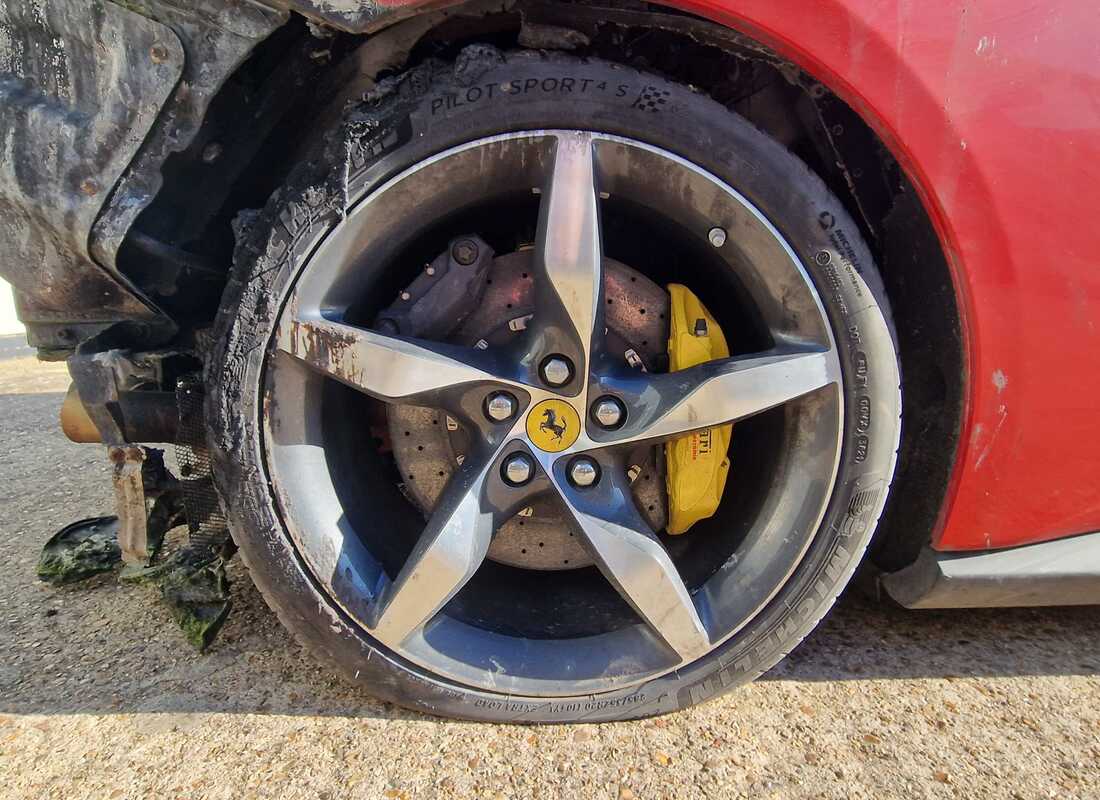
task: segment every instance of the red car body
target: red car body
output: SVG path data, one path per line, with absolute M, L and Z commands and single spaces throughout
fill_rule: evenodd
M 793 5 L 760 0 L 688 0 L 677 5 L 755 37 L 806 70 L 848 102 L 888 145 L 920 193 L 949 261 L 962 319 L 967 366 L 965 412 L 953 482 L 932 543 L 938 550 L 981 550 L 1012 547 L 1100 529 L 1100 418 L 1095 409 L 1100 390 L 1100 227 L 1090 221 L 1100 204 L 1100 10 L 1088 0 L 1056 0 L 1039 4 L 1022 0 L 942 0 L 934 4 L 884 3 L 873 0 L 814 0 Z

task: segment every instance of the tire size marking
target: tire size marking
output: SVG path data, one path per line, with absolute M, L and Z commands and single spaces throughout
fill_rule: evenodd
M 597 712 L 612 708 L 625 708 L 645 705 L 650 699 L 648 695 L 640 691 L 626 696 L 609 698 L 591 697 L 581 700 L 572 699 L 560 701 L 536 702 L 522 700 L 498 699 L 479 697 L 473 701 L 473 706 L 479 709 L 517 714 L 538 714 L 541 718 L 550 719 L 558 716 Z
M 813 259 L 822 270 L 829 295 L 841 314 L 848 319 L 846 330 L 847 346 L 854 365 L 852 383 L 855 393 L 855 427 L 853 459 L 857 464 L 865 462 L 870 452 L 870 436 L 872 425 L 872 404 L 869 394 L 869 361 L 863 346 L 863 335 L 854 318 L 866 308 L 867 296 L 858 267 L 857 254 L 843 230 L 837 225 L 835 216 L 828 212 L 822 212 L 818 218 L 819 226 L 826 232 L 835 251 L 821 250 Z M 860 305 L 855 308 L 846 300 L 846 283 Z
M 631 94 L 631 87 L 627 84 L 614 84 L 601 79 L 569 77 L 548 77 L 542 78 L 530 77 L 523 79 L 517 79 L 471 86 L 462 90 L 449 92 L 434 98 L 431 103 L 431 115 L 491 100 L 499 96 L 527 95 L 533 93 L 556 95 L 609 95 L 621 98 Z M 649 87 L 637 90 L 638 98 L 644 96 Z
M 847 274 L 849 283 L 856 298 L 865 302 L 863 285 L 862 281 L 858 276 L 858 258 L 845 232 L 839 227 L 834 227 L 829 232 L 830 241 L 833 245 L 843 268 Z

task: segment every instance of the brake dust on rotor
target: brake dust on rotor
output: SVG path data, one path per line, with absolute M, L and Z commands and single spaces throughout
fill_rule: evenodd
M 378 315 L 379 327 L 399 334 L 447 339 L 479 348 L 504 345 L 525 328 L 532 311 L 531 252 L 524 250 L 494 259 L 492 249 L 475 235 L 457 237 L 401 294 L 397 301 Z M 605 258 L 605 294 L 607 298 L 607 336 L 630 367 L 642 370 L 679 370 L 729 355 L 723 330 L 695 294 L 680 284 L 670 284 L 667 292 L 627 266 Z M 730 466 L 727 454 L 733 426 L 729 424 L 685 435 L 664 445 L 665 481 L 659 481 L 661 464 L 653 448 L 642 448 L 630 458 L 631 486 L 643 514 L 654 529 L 680 535 L 717 511 Z M 405 480 L 402 489 L 428 515 L 466 451 L 465 435 L 452 420 L 431 409 L 396 405 L 387 408 L 395 459 Z M 504 563 L 536 569 L 570 569 L 589 565 L 592 560 L 582 545 L 577 542 L 551 502 L 537 502 L 501 528 L 491 546 L 489 557 Z M 660 321 L 666 317 L 671 321 L 667 331 Z M 667 354 L 659 345 L 667 341 Z
M 378 328 L 406 335 L 423 336 L 480 349 L 508 347 L 525 329 L 533 314 L 534 252 L 528 246 L 499 257 L 474 234 L 456 237 L 400 295 L 396 301 L 377 316 Z M 394 403 L 386 407 L 389 439 L 401 479 L 401 491 L 428 517 L 458 465 L 462 463 L 469 446 L 467 434 L 451 417 L 435 409 Z M 669 294 L 644 275 L 606 256 L 603 269 L 608 347 L 621 355 L 625 364 L 642 371 L 663 372 L 667 367 Z M 541 497 L 500 527 L 490 546 L 489 557 L 500 564 L 539 570 L 569 570 L 594 564 L 586 547 L 574 536 L 554 499 Z M 668 517 L 668 502 L 659 449 L 645 444 L 629 454 L 631 489 L 641 514 L 655 531 L 665 528 Z M 457 248 L 465 242 L 475 245 L 477 256 Z

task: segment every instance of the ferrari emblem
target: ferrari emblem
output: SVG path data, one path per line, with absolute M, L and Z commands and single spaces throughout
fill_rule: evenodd
M 547 452 L 559 452 L 569 447 L 577 440 L 580 430 L 580 418 L 574 408 L 563 400 L 547 399 L 530 408 L 526 422 L 526 428 L 529 439 L 536 447 Z

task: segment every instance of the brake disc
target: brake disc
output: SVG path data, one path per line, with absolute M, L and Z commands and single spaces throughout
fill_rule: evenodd
M 457 423 L 438 410 L 414 406 L 390 404 L 386 407 L 394 457 L 401 472 L 405 494 L 428 516 L 467 449 L 467 436 Z M 636 370 L 663 371 L 667 368 L 667 345 L 669 333 L 669 293 L 638 272 L 610 258 L 603 259 L 608 346 Z M 489 559 L 527 569 L 558 570 L 585 567 L 593 563 L 585 547 L 575 538 L 556 499 L 547 498 L 537 501 L 500 527 L 488 552 Z M 532 312 L 532 251 L 528 249 L 495 258 L 490 269 L 481 301 L 450 339 L 458 343 L 481 348 L 502 346 L 525 329 Z M 644 446 L 629 458 L 633 493 L 640 511 L 654 531 L 664 530 L 669 516 L 660 448 Z

